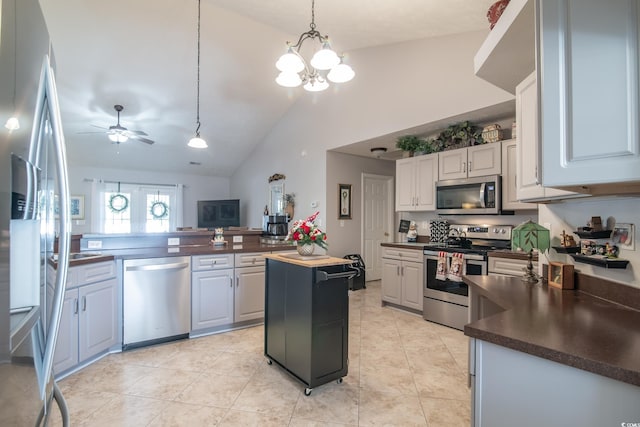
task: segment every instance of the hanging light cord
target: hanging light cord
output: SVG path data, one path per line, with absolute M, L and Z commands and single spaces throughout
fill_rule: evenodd
M 201 0 L 198 0 L 198 8 L 197 31 L 197 120 L 196 137 L 200 138 L 200 132 L 199 132 L 201 124 L 199 115 L 200 99 L 200 23 L 201 19 L 200 18 Z

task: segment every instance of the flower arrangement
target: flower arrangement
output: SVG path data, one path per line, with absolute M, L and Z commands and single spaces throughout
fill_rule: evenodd
M 311 244 L 315 244 L 324 249 L 328 248 L 326 240 L 327 238 L 326 233 L 322 232 L 314 222 L 319 213 L 317 212 L 303 220 L 296 220 L 293 224 L 286 240 L 294 240 L 298 245 Z

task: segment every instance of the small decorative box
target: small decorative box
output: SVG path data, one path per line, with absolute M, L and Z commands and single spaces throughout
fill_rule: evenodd
M 482 133 L 482 137 L 485 142 L 495 142 L 503 140 L 503 131 L 499 124 L 495 124 L 484 127 Z

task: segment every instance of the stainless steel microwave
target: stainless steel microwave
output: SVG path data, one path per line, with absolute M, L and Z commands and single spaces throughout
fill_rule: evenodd
M 463 179 L 438 181 L 436 184 L 436 212 L 440 214 L 499 214 L 501 205 L 501 175 L 486 176 Z

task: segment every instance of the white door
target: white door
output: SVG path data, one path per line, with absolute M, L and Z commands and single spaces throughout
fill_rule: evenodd
M 390 241 L 392 233 L 392 225 L 394 208 L 392 200 L 393 177 L 363 174 L 362 182 L 363 194 L 362 225 L 363 229 L 362 256 L 366 268 L 365 275 L 367 281 L 378 280 L 382 277 L 381 243 Z

